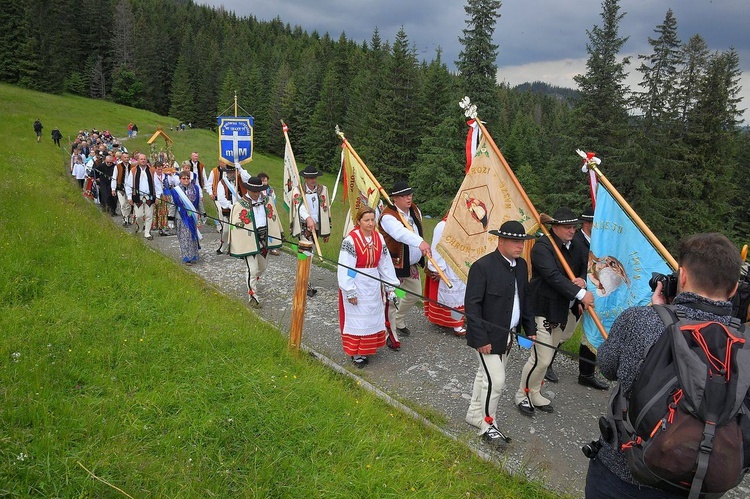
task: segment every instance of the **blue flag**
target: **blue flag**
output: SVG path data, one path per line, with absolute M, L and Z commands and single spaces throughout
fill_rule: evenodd
M 595 296 L 595 310 L 607 333 L 619 314 L 628 307 L 647 305 L 650 301 L 652 293 L 648 283 L 653 271 L 667 275 L 672 272 L 666 261 L 613 197 L 601 182 L 597 188 L 596 203 L 589 256 L 587 288 Z M 597 349 L 604 341 L 596 325 L 589 314 L 584 314 L 583 328 L 589 342 Z

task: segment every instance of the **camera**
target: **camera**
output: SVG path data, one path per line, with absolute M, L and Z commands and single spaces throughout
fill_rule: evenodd
M 662 289 L 661 293 L 665 298 L 670 299 L 675 297 L 677 293 L 678 271 L 668 275 L 653 272 L 649 284 L 651 290 L 655 291 L 658 282 L 662 282 Z

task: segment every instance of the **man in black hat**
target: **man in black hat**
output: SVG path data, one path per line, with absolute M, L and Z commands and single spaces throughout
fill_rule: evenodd
M 533 338 L 536 333 L 534 318 L 527 299 L 528 273 L 527 263 L 522 257 L 525 240 L 534 238 L 527 234 L 522 224 L 516 221 L 507 221 L 497 230 L 490 230 L 489 233 L 498 236 L 497 250 L 482 257 L 472 264 L 469 271 L 464 302 L 467 326 L 467 345 L 476 349 L 479 365 L 474 382 L 471 401 L 466 417 L 466 422 L 479 428 L 483 440 L 492 445 L 500 445 L 510 440 L 498 430 L 494 421 L 499 399 L 505 384 L 505 367 L 513 338 L 521 324 L 527 336 Z
M 327 186 L 317 183 L 317 177 L 323 175 L 314 166 L 308 165 L 299 173 L 304 182 L 298 187 L 301 191 L 294 194 L 293 198 L 291 220 L 291 234 L 302 242 L 312 243 L 314 231 L 318 239 L 322 238 L 324 242 L 328 242 L 331 232 L 332 223 L 329 197 Z M 311 298 L 318 292 L 309 282 L 307 293 Z
M 609 385 L 604 381 L 596 377 L 595 373 L 596 361 L 596 354 L 594 348 L 589 344 L 584 334 L 579 349 L 579 384 L 601 390 L 609 390 Z M 586 248 L 587 259 L 589 251 L 594 217 L 594 210 L 593 206 L 587 206 L 580 217 L 582 225 L 580 229 L 576 230 L 573 240 L 573 244 Z M 569 318 L 562 339 L 563 343 L 573 335 L 582 317 L 577 305 L 575 305 L 570 309 Z M 558 383 L 558 378 L 552 367 L 557 351 L 555 351 L 552 362 L 548 367 L 545 379 L 551 382 Z
M 548 367 L 552 360 L 556 347 L 563 341 L 570 308 L 575 305 L 592 306 L 594 297 L 586 288 L 586 280 L 588 253 L 584 245 L 574 243 L 573 238 L 580 219 L 568 208 L 560 208 L 554 214 L 551 221 L 550 238 L 545 237 L 538 240 L 531 251 L 532 275 L 529 285 L 529 292 L 532 311 L 535 317 L 537 342 L 532 345 L 530 356 L 523 369 L 519 389 L 515 396 L 515 404 L 524 415 L 532 415 L 538 410 L 549 413 L 554 412 L 550 400 L 540 394 L 541 385 Z M 569 278 L 552 244 L 557 246 L 575 276 L 573 280 Z
M 401 282 L 400 287 L 407 292 L 400 302 L 399 308 L 388 306 L 387 312 L 391 335 L 388 339 L 388 345 L 393 349 L 398 349 L 399 341 L 398 335 L 409 336 L 411 332 L 406 325 L 405 318 L 406 314 L 417 302 L 423 291 L 418 266 L 424 267 L 424 257 L 431 254 L 430 244 L 423 239 L 424 234 L 421 211 L 412 201 L 413 192 L 406 181 L 396 181 L 393 186 L 390 196 L 394 206 L 385 208 L 380 216 L 379 225 L 394 264 L 395 271 Z
M 220 164 L 212 173 L 216 172 L 216 176 L 213 176 L 210 183 L 211 195 L 214 199 L 218 210 L 218 217 L 221 230 L 221 236 L 219 248 L 215 252 L 220 255 L 224 247 L 228 242 L 230 233 L 232 226 L 228 223 L 233 205 L 239 201 L 245 193 L 244 183 L 249 180 L 250 177 L 244 169 L 233 164 Z M 187 160 L 183 163 L 183 167 L 192 168 L 191 164 Z M 199 184 L 198 179 L 195 184 Z
M 266 188 L 259 177 L 251 177 L 243 185 L 244 194 L 232 207 L 229 220 L 233 228 L 229 233 L 228 247 L 230 256 L 243 258 L 246 264 L 246 281 L 250 306 L 254 308 L 261 308 L 257 287 L 257 283 L 267 266 L 267 257 L 269 250 L 282 246 L 281 233 L 281 223 L 273 199 L 265 194 Z

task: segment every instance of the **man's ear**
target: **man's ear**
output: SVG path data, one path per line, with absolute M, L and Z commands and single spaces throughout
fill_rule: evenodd
M 678 282 L 679 288 L 680 290 L 684 290 L 688 277 L 688 271 L 684 268 L 686 267 L 678 267 Z

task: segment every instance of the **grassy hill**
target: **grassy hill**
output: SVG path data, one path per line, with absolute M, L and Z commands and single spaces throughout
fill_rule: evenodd
M 123 137 L 128 121 L 137 123 L 142 133 L 127 145 L 131 150 L 141 148 L 156 127 L 171 120 L 142 111 L 76 97 L 45 95 L 0 84 L 0 242 L 2 246 L 0 300 L 0 496 L 121 497 L 120 490 L 134 497 L 400 497 L 406 495 L 425 497 L 549 497 L 538 485 L 509 478 L 494 464 L 480 460 L 464 446 L 426 428 L 310 359 L 289 355 L 283 335 L 254 316 L 241 301 L 231 299 L 118 228 L 82 195 L 66 170 L 68 151 L 55 148 L 48 133 L 57 125 L 67 138 L 83 128 L 107 129 Z M 216 147 L 216 136 L 208 131 L 191 130 L 173 134 L 178 159 L 197 149 L 209 164 Z M 281 159 L 257 155 L 253 164 L 269 172 L 277 186 L 281 183 Z M 44 123 L 44 140 L 37 144 L 31 125 L 37 117 Z

